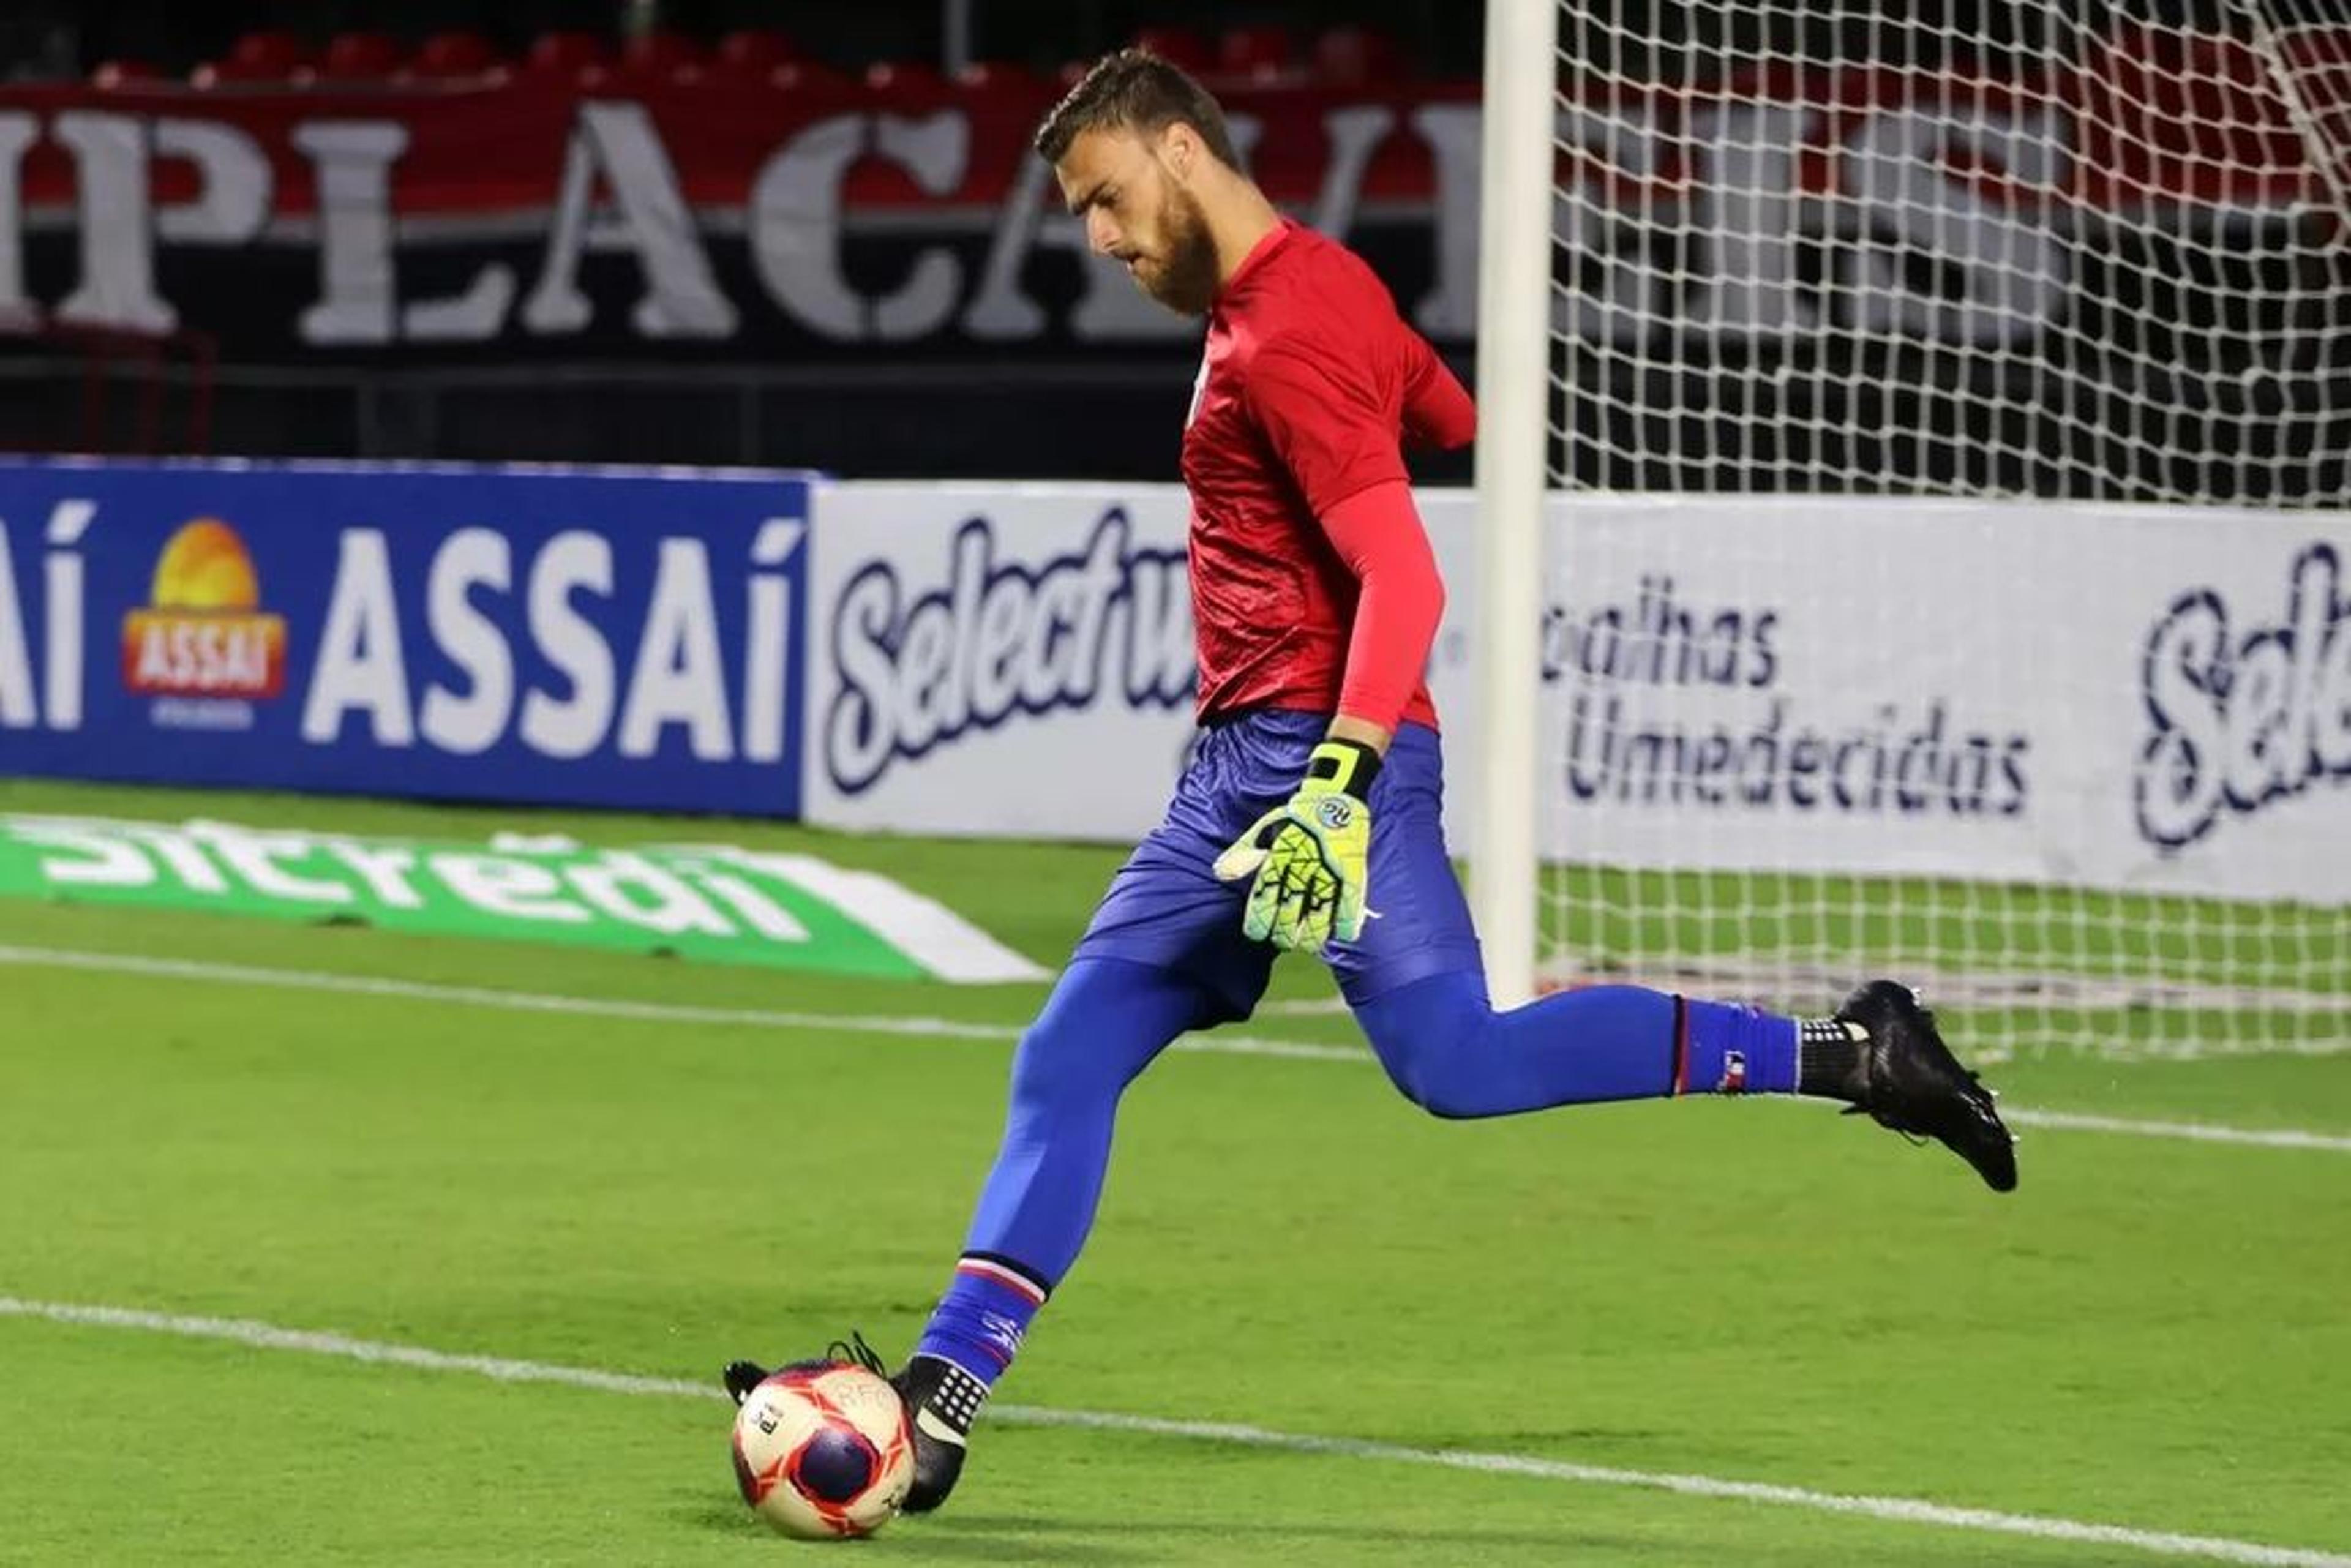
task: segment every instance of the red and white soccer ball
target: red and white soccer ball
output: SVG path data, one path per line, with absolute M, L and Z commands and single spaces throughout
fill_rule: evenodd
M 759 1518 L 787 1535 L 815 1541 L 871 1535 L 897 1513 L 912 1482 L 914 1464 L 913 1429 L 904 1404 L 886 1379 L 862 1367 L 844 1363 L 817 1363 L 783 1368 L 757 1386 L 737 1410 L 732 1439 L 735 1471 L 744 1498 Z

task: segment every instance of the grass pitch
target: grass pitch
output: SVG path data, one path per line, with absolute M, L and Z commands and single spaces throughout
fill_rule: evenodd
M 1934 1503 L 2234 1542 L 2237 1562 L 2351 1562 L 2351 1057 L 2297 1055 L 2128 1062 L 2053 1054 L 2001 1069 L 2009 1104 L 2098 1116 L 2304 1130 L 2335 1142 L 2300 1150 L 2055 1129 L 2026 1132 L 2022 1191 L 2000 1199 L 1950 1157 L 1808 1106 L 1698 1102 L 1598 1108 L 1468 1125 L 1426 1120 L 1362 1061 L 1176 1051 L 1129 1095 L 1100 1229 L 998 1396 L 1029 1419 L 987 1421 L 951 1507 L 847 1550 L 876 1560 L 1113 1563 L 2116 1563 L 2162 1561 L 2145 1541 L 2018 1534 L 1538 1474 L 1056 1422 L 1084 1412 Z M 910 1343 L 951 1261 L 997 1134 L 1010 1037 L 1041 990 L 845 980 L 135 911 L 0 904 L 0 946 L 190 962 L 180 975 L 0 963 L 0 1563 L 755 1563 L 817 1550 L 767 1536 L 734 1499 L 718 1399 L 520 1382 L 38 1315 L 51 1307 L 99 1306 L 330 1332 L 371 1342 L 705 1384 L 730 1355 L 805 1354 L 857 1325 L 891 1354 Z M 1105 851 L 854 838 L 746 825 L 727 831 L 897 875 L 1050 966 L 1063 956 L 1118 855 Z M 12 785 L 0 809 L 225 819 L 474 838 L 507 827 L 612 842 L 675 836 L 675 822 Z M 493 1009 L 417 994 L 345 994 L 203 977 L 220 966 L 703 1007 L 946 1019 L 1001 1028 L 980 1040 Z M 1341 1047 L 1354 1040 L 1344 1016 L 1276 1016 L 1245 1034 Z M 1327 996 L 1319 969 L 1285 961 L 1278 997 Z

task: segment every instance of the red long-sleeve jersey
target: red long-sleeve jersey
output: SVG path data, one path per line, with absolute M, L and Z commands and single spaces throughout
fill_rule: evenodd
M 1220 292 L 1209 314 L 1206 350 L 1183 443 L 1182 471 L 1192 497 L 1189 561 L 1200 672 L 1198 710 L 1203 720 L 1251 706 L 1347 713 L 1393 729 L 1398 722 L 1437 722 L 1421 672 L 1442 593 L 1407 488 L 1402 442 L 1456 446 L 1474 436 L 1475 411 L 1468 393 L 1423 338 L 1402 320 L 1386 288 L 1359 256 L 1311 230 L 1286 221 L 1254 249 Z

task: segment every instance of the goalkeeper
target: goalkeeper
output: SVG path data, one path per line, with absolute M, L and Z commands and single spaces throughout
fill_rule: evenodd
M 1461 445 L 1475 433 L 1472 402 L 1364 263 L 1340 245 L 1283 218 L 1241 169 L 1217 102 L 1174 66 L 1132 49 L 1102 60 L 1047 117 L 1036 140 L 1094 250 L 1118 259 L 1144 291 L 1176 312 L 1207 318 L 1206 349 L 1183 439 L 1181 469 L 1191 496 L 1190 577 L 1196 626 L 1200 737 L 1165 818 L 1121 869 L 1014 1060 L 1008 1125 L 952 1281 L 897 1384 L 916 1418 L 918 1470 L 907 1509 L 935 1508 L 957 1478 L 974 1417 L 1039 1310 L 1077 1258 L 1095 1214 L 1123 1089 L 1179 1035 L 1249 1016 L 1279 949 L 1322 956 L 1385 1071 L 1406 1097 L 1439 1117 L 1487 1117 L 1583 1103 L 1694 1093 L 1806 1094 L 1839 1098 L 1891 1127 L 1939 1139 L 2001 1191 L 2016 1184 L 2012 1145 L 1987 1092 L 1950 1055 L 1907 989 L 1882 980 L 1859 988 L 1833 1017 L 1802 1020 L 1631 987 L 1588 988 L 1497 1013 L 1440 828 L 1442 771 L 1437 717 L 1421 679 L 1444 596 L 1400 455 L 1404 443 Z M 763 1373 L 740 1362 L 726 1373 L 738 1399 Z

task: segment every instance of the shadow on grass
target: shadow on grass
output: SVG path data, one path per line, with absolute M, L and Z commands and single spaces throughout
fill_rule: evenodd
M 1568 1530 L 1480 1529 L 1471 1523 L 1432 1528 L 1263 1521 L 1255 1526 L 1207 1520 L 1090 1521 L 977 1512 L 912 1526 L 907 1539 L 919 1538 L 922 1554 L 996 1559 L 1025 1555 L 1041 1560 L 1149 1561 L 1151 1542 L 1181 1542 L 1184 1560 L 1198 1561 L 1203 1548 L 1228 1542 L 1237 1561 L 1276 1561 L 1283 1545 L 1348 1542 L 1384 1546 L 1425 1546 L 1452 1552 L 1527 1550 L 1579 1554 L 1638 1544 L 1630 1538 Z M 1064 1548 L 1045 1544 L 1053 1536 L 1068 1539 Z
M 1564 1523 L 1558 1529 L 1479 1528 L 1473 1521 L 1430 1527 L 1264 1520 L 1252 1527 L 1217 1520 L 1102 1520 L 957 1511 L 939 1517 L 896 1521 L 869 1550 L 942 1562 L 1136 1564 L 1164 1562 L 1272 1563 L 1292 1554 L 1320 1562 L 1345 1562 L 1350 1550 L 1422 1551 L 1441 1561 L 1608 1562 L 1644 1561 L 1691 1546 L 1677 1531 L 1654 1535 L 1635 1529 L 1605 1533 Z M 1897 1560 L 1909 1568 L 1976 1568 L 1983 1563 L 2069 1564 L 2122 1561 L 2084 1553 L 2079 1543 L 2005 1539 L 1989 1542 L 1977 1532 L 1922 1530 L 1906 1542 Z M 1821 1542 L 1798 1539 L 1781 1542 L 1756 1539 L 1750 1520 L 1726 1517 L 1723 1540 L 1687 1561 L 1741 1563 L 1749 1568 L 1816 1568 L 1824 1559 Z M 700 1500 L 674 1511 L 679 1521 L 718 1535 L 766 1541 L 772 1534 L 740 1507 Z
M 872 1545 L 884 1550 L 893 1545 L 915 1551 L 925 1559 L 984 1562 L 1077 1562 L 1110 1563 L 1147 1561 L 1147 1557 L 1102 1540 L 1125 1532 L 1120 1526 L 1041 1519 L 975 1516 L 942 1524 L 893 1522 Z M 677 1507 L 673 1514 L 683 1524 L 718 1536 L 748 1540 L 773 1539 L 773 1533 L 743 1507 L 698 1499 Z M 1057 1542 L 1040 1538 L 1055 1535 L 1071 1538 Z
M 1267 1521 L 1255 1528 L 1223 1521 L 1167 1520 L 1109 1521 L 973 1511 L 893 1522 L 874 1544 L 914 1551 L 928 1561 L 1147 1563 L 1163 1555 L 1150 1549 L 1155 1541 L 1178 1545 L 1184 1560 L 1196 1561 L 1203 1548 L 1221 1542 L 1252 1560 L 1279 1553 L 1282 1543 L 1421 1544 L 1458 1551 L 1468 1548 L 1591 1552 L 1629 1544 L 1626 1539 L 1566 1531 L 1480 1530 L 1472 1525 L 1430 1528 Z M 718 1535 L 750 1539 L 768 1538 L 769 1531 L 740 1506 L 698 1498 L 675 1508 L 673 1515 L 684 1524 Z

